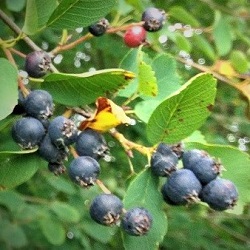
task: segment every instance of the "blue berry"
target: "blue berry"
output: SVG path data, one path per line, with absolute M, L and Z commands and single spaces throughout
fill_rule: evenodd
M 109 25 L 109 23 L 107 19 L 103 18 L 102 19 L 98 21 L 99 22 L 93 24 L 88 27 L 89 32 L 93 35 L 96 36 L 102 36 L 106 31 Z
M 45 135 L 45 130 L 41 122 L 38 120 L 34 118 L 30 117 L 23 117 L 15 122 L 13 125 L 12 130 L 12 136 L 15 142 L 19 144 L 22 148 L 27 149 L 31 149 L 36 147 L 40 144 L 42 140 Z
M 194 203 L 200 200 L 199 199 L 198 197 L 201 191 L 202 187 L 201 183 L 199 181 L 196 177 L 193 172 L 187 169 L 179 169 L 171 174 L 168 179 L 166 183 L 163 186 L 161 191 L 164 199 L 165 195 L 168 198 L 176 205 L 184 205 Z
M 47 161 L 51 163 L 56 163 L 60 164 L 67 158 L 68 154 L 68 149 L 66 148 L 62 149 L 58 149 L 52 142 L 48 134 L 44 137 L 44 138 L 41 143 L 38 151 L 39 155 Z
M 185 151 L 182 158 L 183 166 L 186 169 L 188 169 L 192 171 L 204 186 L 206 184 L 208 183 L 214 179 L 220 174 L 221 170 L 221 165 L 214 160 L 208 153 L 202 150 L 194 149 L 193 150 Z
M 79 156 L 89 156 L 97 160 L 104 157 L 109 154 L 109 150 L 107 144 L 103 136 L 99 133 L 89 128 L 84 130 L 78 135 L 76 142 L 76 150 Z
M 77 139 L 78 131 L 73 121 L 63 116 L 58 116 L 51 121 L 48 128 L 48 133 L 52 142 L 59 148 L 62 148 L 69 145 L 74 143 Z
M 24 107 L 27 114 L 38 119 L 44 120 L 42 119 L 47 119 L 52 115 L 54 110 L 54 106 L 52 97 L 47 91 L 43 90 L 35 90 L 31 91 L 29 95 L 28 95 L 24 104 Z
M 205 186 L 203 188 L 200 195 L 201 200 L 207 203 L 212 209 L 216 210 L 221 211 L 232 208 L 235 206 L 238 199 L 238 192 L 236 187 L 233 182 L 229 180 L 221 178 L 218 177 L 210 182 Z
M 127 211 L 121 221 L 121 225 L 124 230 L 130 235 L 135 236 L 142 236 L 148 233 L 152 225 L 153 220 L 151 215 L 147 209 L 140 207 L 136 207 Z
M 29 53 L 26 57 L 25 64 L 25 70 L 28 74 L 28 75 L 32 77 L 37 78 L 44 76 L 48 71 L 50 69 L 51 61 L 51 57 L 44 51 L 37 51 Z
M 161 143 L 160 143 L 157 148 L 154 154 L 152 155 L 151 160 L 151 168 L 153 173 L 158 176 L 169 176 L 172 172 L 176 171 L 176 167 L 178 162 L 178 158 L 177 156 L 167 144 Z
M 166 14 L 164 10 L 161 10 L 157 8 L 153 7 L 149 7 L 143 12 L 141 20 L 144 21 L 143 27 L 148 31 L 150 32 L 154 32 L 160 30 L 162 27 L 164 23 L 166 18 Z
M 96 160 L 91 157 L 87 156 L 82 156 L 75 158 L 71 163 L 69 167 L 69 172 L 70 178 L 81 186 L 84 187 L 88 187 L 93 186 L 100 172 L 100 168 L 99 164 Z
M 121 213 L 122 215 L 123 204 L 121 200 L 116 196 L 112 194 L 101 194 L 97 196 L 96 196 L 92 202 L 90 208 L 90 215 L 93 220 L 100 224 L 107 226 L 111 226 L 116 224 L 120 219 Z

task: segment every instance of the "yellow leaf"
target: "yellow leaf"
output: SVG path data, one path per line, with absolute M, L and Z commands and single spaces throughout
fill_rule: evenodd
M 134 120 L 130 118 L 125 114 L 124 110 L 109 99 L 108 99 L 104 97 L 99 97 L 96 102 L 97 107 L 96 111 L 92 117 L 82 122 L 79 127 L 80 130 L 83 130 L 87 128 L 90 128 L 99 132 L 105 132 L 121 124 L 133 124 Z
M 228 77 L 229 78 L 231 78 L 237 76 L 237 74 L 232 65 L 230 61 L 223 60 L 219 60 L 213 65 L 213 69 L 217 72 Z

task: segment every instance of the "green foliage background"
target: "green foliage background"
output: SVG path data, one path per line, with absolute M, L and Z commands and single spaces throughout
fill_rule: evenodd
M 121 126 L 117 129 L 127 138 L 142 145 L 151 146 L 161 140 L 167 142 L 176 142 L 183 139 L 187 148 L 199 148 L 207 150 L 210 154 L 220 159 L 227 171 L 223 171 L 223 177 L 233 180 L 239 189 L 240 195 L 239 203 L 234 210 L 223 212 L 211 211 L 204 203 L 188 207 L 174 207 L 163 203 L 158 189 L 164 180 L 153 177 L 145 167 L 148 162 L 146 157 L 135 151 L 131 161 L 137 174 L 131 177 L 130 167 L 126 154 L 118 142 L 106 132 L 105 137 L 110 146 L 113 158 L 111 162 L 101 161 L 102 170 L 100 178 L 111 191 L 123 199 L 126 208 L 137 205 L 143 205 L 152 211 L 156 219 L 152 232 L 146 237 L 136 238 L 124 235 L 118 227 L 107 228 L 94 223 L 90 218 L 88 212 L 89 205 L 94 196 L 101 192 L 97 186 L 87 190 L 81 188 L 72 183 L 66 174 L 57 178 L 47 170 L 47 164 L 33 151 L 21 152 L 19 148 L 12 140 L 10 133 L 11 124 L 19 117 L 11 113 L 17 102 L 16 69 L 7 61 L 5 51 L 0 49 L 0 186 L 0 249 L 123 249 L 225 249 L 250 249 L 250 200 L 249 196 L 250 178 L 249 144 L 250 140 L 249 109 L 250 29 L 250 3 L 246 0 L 221 0 L 159 1 L 115 0 L 103 1 L 95 0 L 75 1 L 73 6 L 70 1 L 20 0 L 5 0 L 0 2 L 0 8 L 39 46 L 48 51 L 54 50 L 60 41 L 64 27 L 71 36 L 71 41 L 75 40 L 87 33 L 87 26 L 105 15 L 113 27 L 140 21 L 141 15 L 146 7 L 153 6 L 164 9 L 168 13 L 168 18 L 162 30 L 146 35 L 150 46 L 131 50 L 124 45 L 121 32 L 117 34 L 109 34 L 91 39 L 71 49 L 60 52 L 62 59 L 60 63 L 55 65 L 62 74 L 53 73 L 45 77 L 43 83 L 30 81 L 29 88 L 43 88 L 50 91 L 56 103 L 56 114 L 61 114 L 65 105 L 94 105 L 95 98 L 107 91 L 112 91 L 108 97 L 121 104 L 136 91 L 140 96 L 129 104 L 134 110 L 134 118 L 138 119 L 135 126 Z M 26 54 L 32 49 L 0 19 L 0 46 L 7 49 L 12 47 Z M 13 53 L 18 69 L 24 69 L 24 59 Z M 137 76 L 129 82 L 123 79 L 129 70 Z M 74 30 L 80 27 L 85 27 L 80 34 Z M 197 105 L 205 100 L 206 104 L 196 109 Z M 165 109 L 171 109 L 166 121 Z M 198 88 L 203 82 L 208 84 L 203 88 Z M 213 105 L 212 113 L 206 108 Z M 83 95 L 75 98 L 78 91 Z M 150 84 L 146 85 L 146 79 L 150 79 Z M 79 14 L 74 20 L 73 13 Z M 93 75 L 88 71 L 97 70 Z M 222 68 L 230 62 L 230 67 Z

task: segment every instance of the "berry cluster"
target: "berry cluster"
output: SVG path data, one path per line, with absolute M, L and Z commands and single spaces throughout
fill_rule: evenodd
M 221 172 L 222 167 L 220 163 L 216 162 L 214 158 L 209 155 L 206 151 L 195 149 L 186 151 L 182 150 L 179 144 L 171 146 L 164 143 L 160 143 L 151 158 L 151 168 L 153 173 L 158 176 L 167 177 L 167 180 L 161 189 L 162 195 L 165 202 L 172 205 L 188 205 L 200 201 L 200 200 L 208 204 L 212 209 L 220 211 L 235 207 L 238 198 L 238 192 L 236 186 L 230 180 L 224 179 L 219 176 Z M 182 162 L 183 168 L 179 169 L 177 167 L 179 158 Z
M 150 229 L 152 225 L 153 220 L 151 215 L 148 210 L 142 207 L 135 207 L 130 209 L 126 211 L 123 207 L 122 201 L 116 196 L 112 194 L 101 194 L 96 196 L 92 202 L 90 208 L 90 215 L 93 220 L 102 225 L 109 226 L 115 225 L 121 220 L 120 226 L 124 231 L 130 235 L 135 236 L 142 236 L 146 234 Z
M 166 18 L 166 14 L 165 11 L 154 7 L 148 7 L 142 14 L 141 20 L 143 24 L 140 26 L 138 25 L 128 28 L 124 35 L 124 43 L 129 47 L 133 47 L 131 48 L 137 47 L 146 42 L 146 36 L 147 32 L 154 32 L 158 31 L 162 28 Z

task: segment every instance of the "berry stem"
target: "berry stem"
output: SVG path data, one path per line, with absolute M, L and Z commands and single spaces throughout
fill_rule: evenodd
M 127 153 L 128 155 L 132 155 L 131 154 L 130 150 L 134 149 L 143 154 L 149 157 L 152 153 L 153 152 L 153 148 L 151 147 L 146 147 L 140 144 L 135 143 L 125 138 L 123 134 L 119 133 L 116 129 L 112 129 L 110 132 L 112 136 L 118 140 L 121 144 Z
M 96 182 L 96 183 L 104 193 L 109 194 L 113 193 L 104 185 L 104 184 L 101 180 L 97 179 Z
M 78 158 L 79 156 L 76 151 L 74 147 L 72 146 L 70 146 L 69 149 L 71 153 L 74 158 Z

